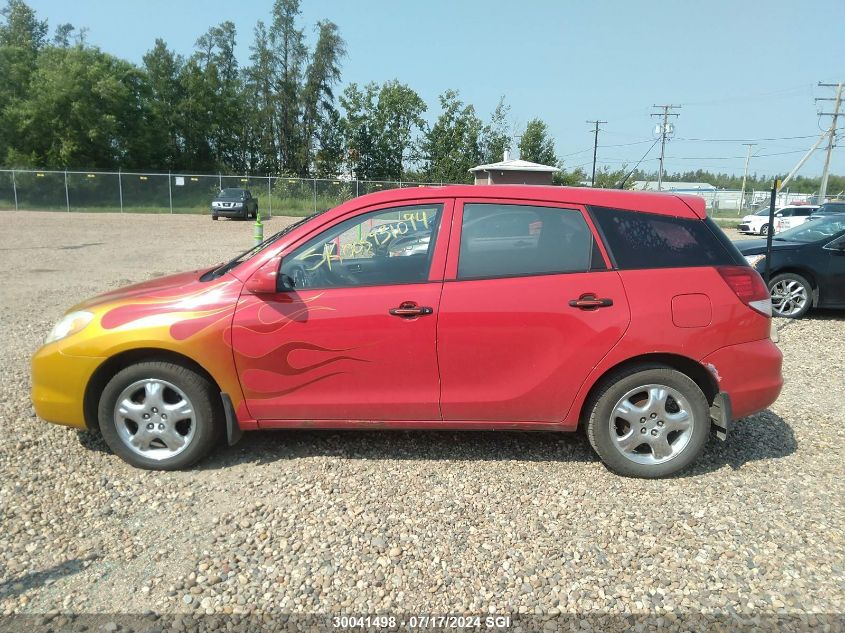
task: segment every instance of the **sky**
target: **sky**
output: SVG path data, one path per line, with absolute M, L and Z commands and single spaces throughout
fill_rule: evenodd
M 633 167 L 654 143 L 653 104 L 678 104 L 674 138 L 666 144 L 666 171 L 672 172 L 698 168 L 742 174 L 747 150 L 743 142 L 755 142 L 749 173 L 784 175 L 792 169 L 831 121 L 817 115 L 819 106 L 830 112 L 834 102 L 814 102 L 815 97 L 833 97 L 836 91 L 816 84 L 845 81 L 845 0 L 673 0 L 487 0 L 479 3 L 466 0 L 302 0 L 301 25 L 312 43 L 316 21 L 328 18 L 337 24 L 349 51 L 343 63 L 343 84 L 397 79 L 415 89 L 430 107 L 426 117 L 433 122 L 439 111 L 438 95 L 453 88 L 487 120 L 501 97 L 506 98 L 515 134 L 534 116 L 547 121 L 565 166 L 591 169 L 593 136 L 591 120 L 605 120 L 599 136 L 598 165 Z M 65 21 L 88 29 L 88 43 L 138 64 L 159 36 L 179 54 L 189 55 L 197 38 L 211 26 L 230 19 L 237 26 L 239 62 L 247 64 L 253 28 L 259 19 L 269 23 L 272 0 L 174 0 L 27 0 L 51 28 Z M 825 153 L 817 151 L 799 173 L 809 176 L 820 175 Z M 840 146 L 833 151 L 831 172 L 845 174 L 845 152 L 840 132 Z M 658 143 L 640 167 L 657 169 Z M 845 128 L 845 116 L 837 127 Z

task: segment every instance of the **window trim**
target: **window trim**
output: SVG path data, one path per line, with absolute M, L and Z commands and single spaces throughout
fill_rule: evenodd
M 358 288 L 370 288 L 442 283 L 449 238 L 449 229 L 444 229 L 444 223 L 450 227 L 454 200 L 450 198 L 432 198 L 430 199 L 413 199 L 372 204 L 352 210 L 328 222 L 324 222 L 282 249 L 278 254 L 280 258 L 279 273 L 284 262 L 292 253 L 312 239 L 344 222 L 367 214 L 410 207 L 429 206 L 442 206 L 441 215 L 435 235 L 434 250 L 431 255 L 427 276 L 424 280 L 405 282 L 361 284 L 352 286 L 333 286 L 298 289 L 281 288 L 281 274 L 278 275 L 277 293 L 284 294 L 312 291 L 351 290 Z
M 601 273 L 613 270 L 610 253 L 597 231 L 597 226 L 593 221 L 584 205 L 579 204 L 526 198 L 467 197 L 456 199 L 451 221 L 452 225 L 444 277 L 444 282 L 479 281 L 493 279 L 527 278 L 544 276 Z M 524 274 L 525 273 L 490 276 L 458 278 L 458 273 L 464 209 L 467 204 L 481 204 L 507 206 L 529 206 L 579 212 L 590 232 L 593 239 L 593 244 L 597 246 L 605 265 L 604 269 L 592 269 L 592 259 L 588 270 L 578 271 L 547 272 Z

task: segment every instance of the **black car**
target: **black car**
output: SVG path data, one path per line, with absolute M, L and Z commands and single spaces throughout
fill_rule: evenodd
M 845 202 L 829 202 L 823 204 L 813 212 L 809 219 L 815 219 L 836 214 L 845 214 Z
M 238 188 L 228 188 L 221 190 L 211 203 L 210 210 L 212 220 L 217 220 L 220 216 L 224 217 L 244 219 L 256 218 L 258 211 L 258 200 L 254 198 L 249 190 Z
M 773 239 L 771 259 L 769 288 L 772 296 L 772 308 L 775 316 L 794 318 L 800 318 L 812 307 L 835 308 L 845 308 L 845 213 L 825 215 L 778 234 Z M 766 239 L 755 239 L 735 242 L 738 248 L 752 266 L 762 274 L 765 270 Z

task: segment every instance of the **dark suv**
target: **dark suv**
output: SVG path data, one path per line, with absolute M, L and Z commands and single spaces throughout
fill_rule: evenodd
M 212 220 L 217 220 L 219 216 L 242 219 L 256 218 L 258 211 L 258 200 L 254 198 L 249 190 L 238 188 L 228 188 L 220 191 L 211 203 L 210 208 Z

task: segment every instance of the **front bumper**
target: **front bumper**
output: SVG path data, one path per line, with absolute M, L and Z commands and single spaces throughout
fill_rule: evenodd
M 79 428 L 86 428 L 83 402 L 86 387 L 94 372 L 105 359 L 97 357 L 87 357 L 73 356 L 62 353 L 57 344 L 49 344 L 38 350 L 31 360 L 32 390 L 32 402 L 38 417 L 49 422 Z
M 217 216 L 224 217 L 242 217 L 245 213 L 245 207 L 242 205 L 236 207 L 217 208 L 212 206 L 210 209 L 210 213 Z
M 775 402 L 783 386 L 782 369 L 782 353 L 771 339 L 766 339 L 724 347 L 709 355 L 700 362 L 717 376 L 719 391 L 728 394 L 731 411 L 729 417 L 735 420 L 762 411 Z
M 737 230 L 741 232 L 747 233 L 751 232 L 755 232 L 757 231 L 752 231 L 749 224 L 745 223 L 742 223 L 738 225 Z

